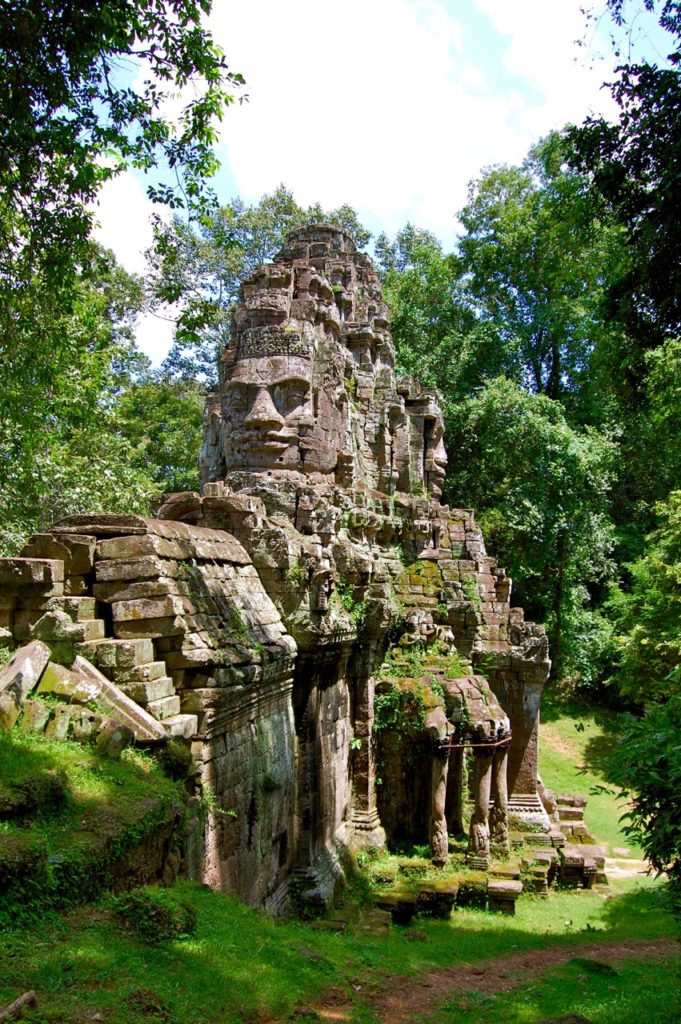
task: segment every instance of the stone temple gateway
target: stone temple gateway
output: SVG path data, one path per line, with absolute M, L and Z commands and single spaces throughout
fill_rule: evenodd
M 167 734 L 184 738 L 198 763 L 197 792 L 210 795 L 204 833 L 190 845 L 189 874 L 278 913 L 292 901 L 323 908 L 344 874 L 349 850 L 404 840 L 429 843 L 435 864 L 447 861 L 448 833 L 462 830 L 464 805 L 472 798 L 467 857 L 474 866 L 486 867 L 492 850 L 508 850 L 510 820 L 548 834 L 551 827 L 537 790 L 537 747 L 540 697 L 550 666 L 545 632 L 510 605 L 511 581 L 488 554 L 471 510 L 440 505 L 446 461 L 438 395 L 396 375 L 388 312 L 371 261 L 339 230 L 320 225 L 295 234 L 271 264 L 264 265 L 244 283 L 228 345 L 220 357 L 220 387 L 208 398 L 201 458 L 202 493 L 165 494 L 152 520 L 133 516 L 73 516 L 29 540 L 20 558 L 0 560 L 1 626 L 18 643 L 43 640 L 65 673 L 91 672 L 137 709 L 138 739 L 155 742 Z

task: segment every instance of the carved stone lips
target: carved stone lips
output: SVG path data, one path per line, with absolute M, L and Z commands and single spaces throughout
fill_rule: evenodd
M 238 438 L 241 448 L 253 448 L 270 450 L 279 448 L 283 449 L 298 441 L 298 434 L 286 434 L 275 432 L 262 433 L 253 431 L 255 432 L 244 433 Z

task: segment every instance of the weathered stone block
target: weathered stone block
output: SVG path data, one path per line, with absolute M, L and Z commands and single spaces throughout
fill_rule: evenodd
M 171 540 L 152 535 L 137 536 L 133 535 L 102 540 L 97 544 L 97 558 L 105 560 L 115 559 L 124 560 L 134 559 L 145 556 L 151 555 L 178 560 L 189 559 L 192 555 L 192 547 L 189 541 L 183 539 Z
M 47 724 L 45 730 L 45 735 L 48 739 L 59 740 L 63 740 L 67 739 L 70 731 L 72 718 L 75 709 L 67 704 L 62 707 L 55 707 Z
M 204 648 L 193 649 L 171 652 L 166 656 L 166 663 L 169 669 L 174 671 L 184 669 L 209 666 L 215 664 L 218 660 L 218 652 Z
M 90 583 L 88 577 L 83 575 L 66 575 L 64 582 L 64 594 L 70 596 L 84 596 L 88 594 L 90 587 Z
M 123 671 L 118 673 L 115 681 L 119 682 L 120 684 L 142 682 L 147 683 L 159 680 L 166 675 L 166 664 L 162 661 L 155 661 L 140 665 L 131 670 Z
M 14 691 L 8 690 L 0 693 L 0 731 L 8 731 L 12 729 L 17 721 L 21 712 L 21 702 L 17 694 Z
M 51 709 L 47 703 L 43 701 L 35 699 L 30 699 L 24 702 L 21 718 L 19 724 L 20 729 L 26 732 L 42 733 L 44 730 L 50 717 Z
M 166 736 L 161 724 L 125 694 L 84 658 L 77 656 L 73 664 L 73 672 L 81 677 L 83 681 L 92 684 L 98 688 L 98 701 L 131 729 L 137 742 L 157 742 Z
M 101 714 L 83 708 L 76 711 L 74 708 L 74 713 L 71 718 L 70 731 L 70 738 L 79 742 L 85 742 L 92 739 L 98 733 L 103 717 Z
M 180 697 L 176 695 L 170 695 L 155 700 L 149 701 L 147 705 L 148 711 L 156 718 L 160 720 L 174 716 L 180 713 Z
M 131 729 L 116 718 L 105 718 L 101 724 L 96 743 L 99 751 L 114 760 L 118 760 L 123 750 L 134 742 L 136 736 Z
M 16 694 L 20 701 L 24 701 L 35 688 L 50 659 L 50 648 L 43 642 L 35 640 L 15 652 L 0 672 L 0 693 L 10 691 Z
M 141 665 L 153 662 L 154 654 L 153 641 L 147 637 L 131 640 L 119 639 L 104 639 L 82 646 L 90 650 L 90 658 L 105 675 L 114 679 L 125 673 L 132 673 L 136 675 Z
M 115 622 L 114 631 L 119 639 L 155 638 L 163 638 L 181 636 L 187 632 L 187 625 L 180 616 L 173 617 L 157 618 L 138 621 L 132 620 Z
M 179 714 L 164 719 L 163 724 L 170 736 L 186 739 L 190 739 L 196 734 L 198 727 L 198 717 L 193 714 Z
M 73 622 L 84 622 L 96 618 L 96 601 L 94 597 L 86 596 L 64 596 L 50 598 L 47 606 L 47 610 L 60 610 Z
M 158 619 L 180 615 L 184 611 L 182 601 L 179 597 L 168 596 L 156 599 L 140 599 L 132 601 L 115 602 L 111 605 L 114 622 L 131 621 Z
M 170 594 L 179 595 L 183 586 L 182 581 L 167 577 L 160 577 L 156 579 L 148 579 L 137 582 L 125 580 L 95 583 L 92 588 L 93 594 L 98 600 L 111 604 L 115 602 L 153 598 Z
M 37 692 L 43 694 L 49 694 L 60 697 L 65 700 L 83 704 L 96 700 L 99 695 L 99 689 L 95 683 L 68 669 L 60 664 L 50 662 L 46 668 L 39 683 Z
M 118 684 L 125 693 L 138 703 L 147 704 L 173 695 L 175 691 L 172 679 L 166 675 L 152 680 L 132 680 Z
M 511 915 L 515 915 L 515 904 L 523 890 L 522 882 L 504 879 L 489 880 L 488 886 L 489 906 L 491 910 Z
M 92 536 L 73 534 L 69 535 L 46 533 L 40 533 L 32 536 L 22 551 L 22 557 L 54 559 L 63 561 L 65 574 L 72 575 L 87 576 L 93 569 L 96 539 Z
M 110 560 L 97 562 L 95 566 L 96 577 L 98 582 L 150 579 L 161 577 L 176 578 L 180 571 L 180 564 L 174 561 L 161 559 L 154 556 L 149 556 L 126 560 Z
M 30 587 L 48 590 L 54 589 L 57 584 L 61 584 L 63 593 L 64 567 L 63 562 L 53 559 L 19 558 L 0 558 L 0 589 L 13 593 L 25 587 Z
M 97 619 L 74 623 L 61 609 L 46 612 L 32 627 L 31 632 L 33 637 L 45 641 L 50 647 L 52 654 L 52 660 L 65 664 L 70 664 L 74 657 L 76 645 L 84 642 L 103 638 L 105 634 L 105 625 L 103 620 Z

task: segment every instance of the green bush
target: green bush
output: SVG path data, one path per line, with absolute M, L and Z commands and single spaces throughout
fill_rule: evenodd
M 164 941 L 183 938 L 195 934 L 197 925 L 197 917 L 195 909 L 188 903 L 180 899 L 169 889 L 143 887 L 133 890 L 115 898 L 112 902 L 114 912 L 135 934 L 141 941 L 152 945 Z

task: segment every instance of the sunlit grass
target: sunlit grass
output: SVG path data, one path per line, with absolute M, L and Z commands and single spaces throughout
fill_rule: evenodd
M 616 734 L 607 731 L 592 710 L 550 708 L 550 713 L 540 727 L 539 772 L 545 785 L 559 794 L 573 794 L 587 797 L 588 801 L 585 814 L 586 825 L 601 845 L 606 845 L 609 853 L 615 848 L 628 848 L 632 857 L 641 857 L 641 849 L 623 833 L 620 819 L 627 806 L 616 798 L 617 788 L 609 783 L 605 766 L 608 751 L 616 741 Z

